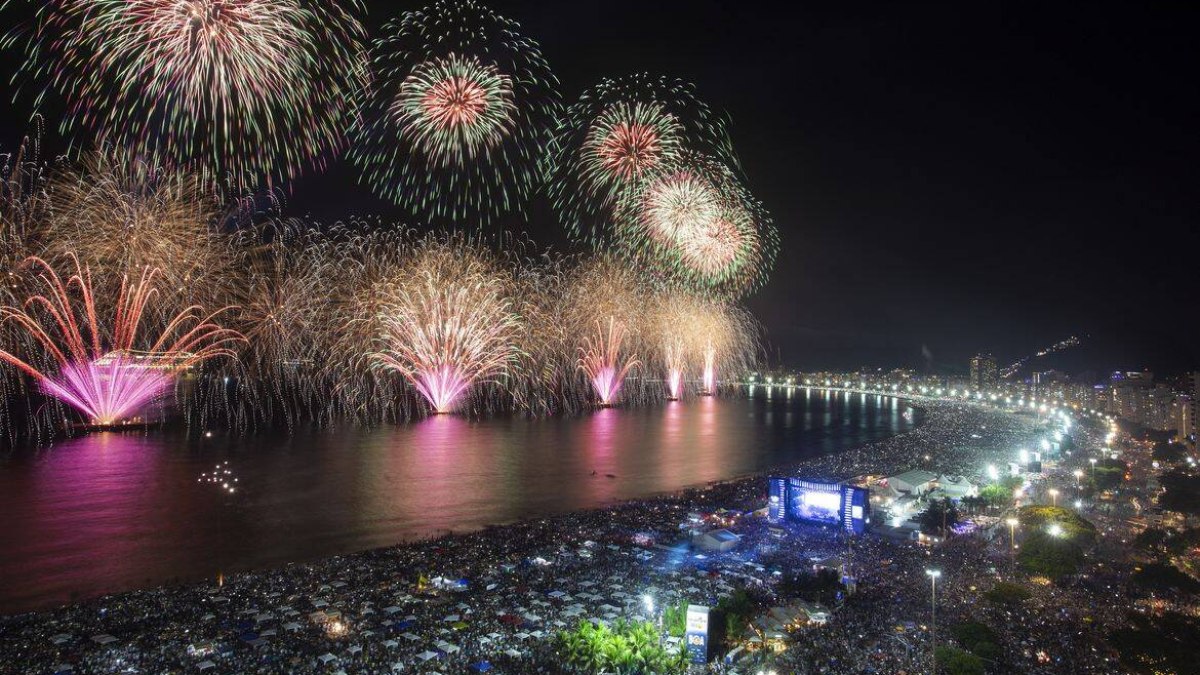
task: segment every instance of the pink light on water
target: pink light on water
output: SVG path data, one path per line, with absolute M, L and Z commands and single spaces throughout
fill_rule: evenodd
M 595 340 L 590 336 L 585 338 L 580 350 L 579 368 L 589 377 L 601 405 L 608 406 L 614 403 L 626 376 L 639 363 L 633 355 L 622 354 L 622 348 L 627 331 L 622 323 L 610 316 L 606 332 L 598 319 L 595 324 L 596 330 Z

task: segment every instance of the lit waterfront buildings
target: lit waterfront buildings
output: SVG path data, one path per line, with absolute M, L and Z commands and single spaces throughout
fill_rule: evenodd
M 964 376 L 919 373 L 911 369 L 864 369 L 854 372 L 821 371 L 817 372 L 779 371 L 752 374 L 750 382 L 764 385 L 845 389 L 1005 402 L 1042 403 L 1110 415 L 1156 431 L 1172 431 L 1177 439 L 1194 444 L 1198 433 L 1196 403 L 1200 398 L 1200 372 L 1190 373 L 1182 380 L 1158 381 L 1152 371 L 1115 371 L 1102 381 L 1096 382 L 1094 377 L 1074 378 L 1058 370 L 1035 371 L 1022 379 L 997 377 L 990 386 L 979 386 L 978 382 L 989 381 L 993 359 L 982 354 L 971 359 L 969 375 Z
M 998 370 L 996 358 L 990 354 L 980 353 L 970 359 L 970 385 L 973 390 L 989 390 L 997 384 L 998 378 Z

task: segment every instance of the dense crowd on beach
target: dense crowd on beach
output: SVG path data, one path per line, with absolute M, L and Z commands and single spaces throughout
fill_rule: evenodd
M 960 537 L 934 548 L 869 534 L 850 541 L 836 529 L 797 523 L 774 529 L 753 512 L 766 503 L 766 480 L 754 477 L 573 513 L 225 578 L 223 583 L 157 588 L 98 599 L 45 612 L 0 619 L 0 672 L 416 673 L 489 671 L 504 673 L 560 673 L 553 635 L 586 620 L 656 619 L 646 600 L 658 609 L 682 601 L 711 606 L 741 587 L 773 599 L 781 572 L 810 567 L 817 561 L 845 555 L 847 573 L 855 579 L 855 592 L 836 602 L 828 624 L 799 631 L 791 648 L 776 657 L 780 673 L 912 673 L 925 671 L 930 650 L 930 583 L 923 570 L 934 565 L 944 571 L 938 599 L 938 624 L 982 616 L 1000 630 L 1007 672 L 1098 673 L 1117 669 L 1092 627 L 1116 620 L 1111 604 L 1089 604 L 1104 596 L 1104 586 L 1038 587 L 1022 612 L 982 606 L 978 596 L 1006 573 L 1008 558 L 984 536 Z M 923 401 L 924 422 L 912 431 L 842 453 L 810 459 L 786 472 L 839 479 L 892 474 L 919 467 L 981 480 L 987 464 L 1008 461 L 1016 447 L 1030 444 L 1044 427 L 1041 418 L 968 404 Z M 743 538 L 730 552 L 700 556 L 684 545 L 689 520 L 729 508 L 728 527 Z M 716 655 L 711 671 L 740 671 Z

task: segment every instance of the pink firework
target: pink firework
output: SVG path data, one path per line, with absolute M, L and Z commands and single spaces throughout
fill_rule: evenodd
M 472 80 L 458 76 L 451 76 L 432 85 L 421 99 L 422 106 L 431 123 L 446 128 L 472 125 L 487 110 L 489 92 L 483 86 Z
M 665 356 L 667 368 L 667 377 L 668 397 L 672 400 L 677 400 L 681 397 L 683 384 L 683 372 L 684 362 L 682 350 L 677 344 L 672 343 L 668 343 L 665 349 Z
M 473 377 L 451 364 L 441 364 L 416 373 L 412 379 L 415 387 L 430 403 L 436 413 L 442 414 L 450 412 L 459 400 L 470 387 L 473 381 Z
M 703 385 L 704 393 L 710 395 L 715 394 L 716 380 L 715 367 L 716 355 L 716 351 L 711 341 L 709 341 L 706 347 L 704 355 Z
M 678 369 L 671 369 L 668 373 L 668 378 L 667 382 L 668 386 L 669 396 L 670 400 L 677 400 L 681 397 L 683 375 L 682 371 Z
M 0 320 L 11 321 L 27 335 L 29 345 L 42 352 L 42 359 L 22 358 L 10 351 L 0 350 L 0 361 L 9 363 L 34 379 L 45 393 L 80 411 L 92 425 L 108 426 L 129 420 L 165 394 L 176 374 L 217 356 L 234 356 L 229 344 L 244 340 L 239 333 L 225 329 L 213 321 L 224 310 L 201 316 L 199 307 L 189 307 L 173 317 L 155 340 L 141 340 L 141 322 L 147 306 L 159 295 L 153 284 L 157 271 L 146 269 L 137 283 L 122 282 L 111 326 L 101 326 L 94 297 L 90 271 L 73 258 L 75 273 L 64 282 L 49 264 L 39 258 L 29 258 L 26 263 L 38 269 L 37 277 L 47 292 L 29 297 L 21 307 L 0 307 Z M 44 360 L 57 367 L 48 371 L 32 364 Z
M 584 343 L 580 348 L 579 368 L 588 376 L 603 406 L 608 406 L 614 403 L 626 376 L 639 362 L 634 356 L 622 354 L 622 348 L 627 331 L 622 323 L 610 316 L 606 332 L 599 321 L 596 321 L 596 340 L 585 336 Z
M 496 381 L 508 375 L 519 355 L 516 343 L 522 320 L 513 310 L 506 278 L 481 249 L 454 239 L 444 240 L 429 238 L 396 279 L 380 288 L 377 342 L 382 349 L 370 355 L 376 366 L 402 374 L 438 414 L 452 412 L 476 384 Z
M 599 142 L 595 153 L 603 169 L 625 181 L 637 178 L 658 164 L 662 151 L 662 144 L 657 128 L 651 125 L 633 121 L 622 121 L 613 126 Z

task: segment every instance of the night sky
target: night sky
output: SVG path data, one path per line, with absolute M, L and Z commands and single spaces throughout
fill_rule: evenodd
M 1010 361 L 1073 334 L 1088 335 L 1081 366 L 1097 370 L 1144 367 L 1169 372 L 1200 366 L 1200 246 L 1195 162 L 1200 153 L 1196 10 L 1062 3 L 807 3 L 611 0 L 604 3 L 496 1 L 489 6 L 522 23 L 525 33 L 539 41 L 569 100 L 601 78 L 643 71 L 694 81 L 699 97 L 731 116 L 734 141 L 754 193 L 771 210 L 782 235 L 781 255 L 768 285 L 747 301 L 766 328 L 772 362 L 805 369 L 907 366 L 965 370 L 967 357 L 982 349 Z M 356 184 L 354 169 L 344 166 L 298 182 L 286 213 L 327 218 L 370 213 L 413 222 Z M 538 201 L 516 225 L 547 246 L 571 247 L 544 203 Z M 1 144 L 10 148 L 24 130 L 29 101 L 3 105 Z M 372 27 L 419 3 L 369 1 Z

